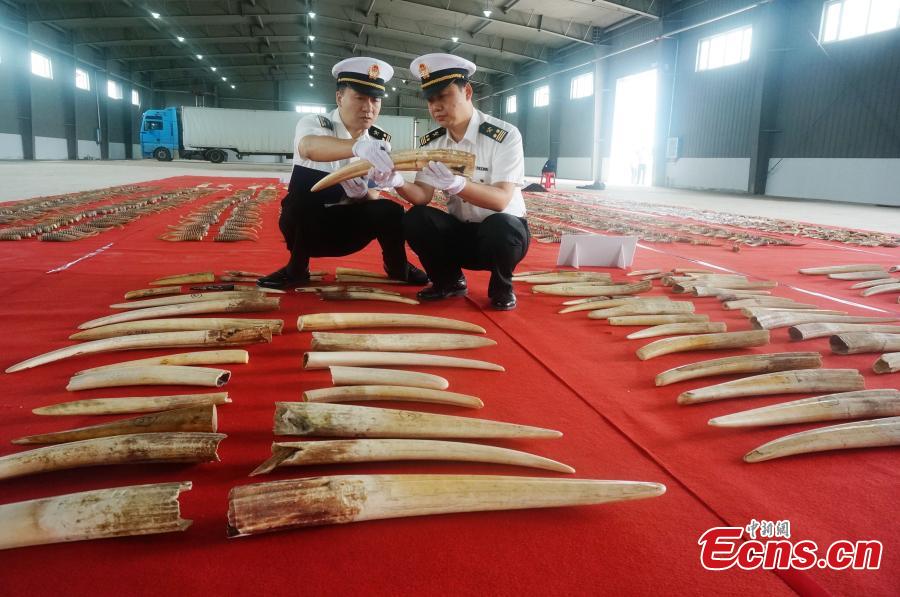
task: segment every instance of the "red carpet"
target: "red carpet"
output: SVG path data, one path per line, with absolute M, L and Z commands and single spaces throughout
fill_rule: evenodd
M 281 312 L 258 315 L 285 319 L 285 333 L 271 344 L 250 346 L 250 364 L 232 366 L 233 379 L 226 387 L 234 402 L 219 409 L 220 431 L 229 435 L 218 450 L 222 462 L 191 466 L 154 465 L 84 469 L 2 481 L 4 503 L 92 489 L 153 482 L 192 480 L 195 488 L 181 496 L 182 515 L 195 523 L 184 533 L 27 548 L 4 552 L 0 560 L 3 595 L 66 594 L 197 594 L 260 591 L 273 595 L 334 593 L 343 594 L 729 594 L 894 594 L 900 581 L 900 524 L 896 515 L 900 461 L 897 450 L 881 449 L 798 457 L 753 465 L 743 464 L 740 456 L 759 444 L 798 428 L 743 431 L 710 428 L 705 421 L 712 416 L 771 403 L 780 399 L 740 399 L 689 407 L 677 407 L 674 396 L 709 379 L 655 388 L 652 377 L 661 370 L 714 355 L 675 355 L 641 362 L 633 351 L 648 341 L 623 339 L 633 328 L 612 328 L 581 313 L 557 315 L 561 298 L 533 295 L 523 286 L 517 311 L 496 314 L 486 308 L 487 273 L 471 272 L 470 297 L 416 308 L 416 312 L 458 318 L 482 325 L 499 346 L 458 353 L 504 364 L 506 373 L 446 369 L 429 371 L 449 378 L 450 390 L 480 396 L 487 405 L 479 412 L 433 406 L 421 410 L 518 422 L 562 430 L 564 438 L 501 443 L 566 462 L 577 469 L 576 477 L 657 481 L 669 487 L 665 496 L 643 501 L 580 508 L 435 516 L 316 528 L 240 539 L 224 539 L 228 489 L 251 481 L 246 475 L 269 455 L 274 400 L 298 400 L 303 390 L 330 385 L 326 372 L 300 370 L 300 356 L 309 344 L 309 334 L 295 332 L 298 314 L 334 311 L 410 312 L 389 303 L 323 303 L 308 294 L 284 295 Z M 203 203 L 225 196 L 217 193 L 180 209 L 141 219 L 121 229 L 73 243 L 7 242 L 0 258 L 7 339 L 3 367 L 64 345 L 78 323 L 109 313 L 107 306 L 159 276 L 190 271 L 237 269 L 268 272 L 282 265 L 286 256 L 276 225 L 276 202 L 267 207 L 260 243 L 168 243 L 156 240 L 166 226 Z M 744 526 L 752 519 L 791 520 L 792 540 L 812 539 L 822 548 L 839 539 L 879 539 L 885 544 L 882 565 L 878 571 L 710 572 L 700 567 L 698 537 L 712 526 Z M 685 266 L 699 260 L 859 303 L 848 283 L 795 275 L 798 266 L 854 262 L 900 263 L 898 249 L 866 249 L 866 255 L 824 242 L 820 246 L 746 249 L 738 254 L 719 248 L 659 244 L 639 249 L 634 268 Z M 3 377 L 8 388 L 0 402 L 2 455 L 20 451 L 8 443 L 14 437 L 97 423 L 97 417 L 37 417 L 30 408 L 78 398 L 181 393 L 181 388 L 132 388 L 69 393 L 63 389 L 72 373 L 88 367 L 174 351 L 112 353 L 72 359 Z M 252 481 L 332 474 L 414 472 L 538 475 L 542 473 L 497 465 L 398 463 L 283 469 Z M 876 355 L 837 357 L 827 352 L 827 339 L 789 344 L 785 330 L 777 330 L 771 346 L 756 351 L 822 350 L 827 367 L 859 367 L 869 388 L 897 386 L 894 378 L 870 373 Z M 374 244 L 351 258 L 313 260 L 313 268 L 332 270 L 337 265 L 378 269 L 378 249 Z M 553 268 L 558 246 L 533 244 L 520 270 Z M 715 299 L 696 299 L 698 310 L 739 330 L 748 327 L 742 316 L 722 311 Z M 876 307 L 897 312 L 895 294 L 868 299 Z M 165 187 L 192 186 L 211 179 L 188 177 L 164 180 Z M 111 244 L 102 251 L 52 275 L 44 273 Z M 797 290 L 777 288 L 777 295 L 812 300 Z M 261 181 L 229 179 L 244 187 Z

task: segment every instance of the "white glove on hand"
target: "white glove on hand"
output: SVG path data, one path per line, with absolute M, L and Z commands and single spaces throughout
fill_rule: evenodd
M 340 183 L 347 197 L 354 199 L 360 199 L 367 196 L 368 189 L 366 177 L 357 177 Z
M 422 169 L 423 181 L 432 186 L 443 191 L 448 194 L 455 195 L 462 191 L 467 181 L 464 177 L 453 173 L 446 165 L 441 162 L 430 161 L 428 165 Z
M 405 184 L 405 180 L 399 172 L 380 172 L 374 168 L 371 168 L 367 174 L 368 179 L 374 182 L 377 187 L 382 188 L 395 188 L 403 186 Z
M 394 167 L 393 162 L 389 155 L 391 148 L 390 142 L 377 140 L 367 136 L 362 136 L 353 146 L 352 151 L 353 155 L 370 162 L 375 170 L 384 173 L 392 171 Z

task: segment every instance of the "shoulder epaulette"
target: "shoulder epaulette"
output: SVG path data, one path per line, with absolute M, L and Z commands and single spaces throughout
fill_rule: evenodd
M 334 127 L 332 121 L 326 117 L 318 114 L 318 120 L 321 127 L 334 131 Z
M 369 136 L 375 139 L 379 140 L 390 141 L 391 135 L 385 131 L 379 128 L 374 126 L 370 126 L 368 130 Z
M 499 127 L 488 122 L 483 122 L 479 127 L 479 133 L 487 136 L 500 143 L 502 143 L 509 132 Z
M 432 141 L 446 134 L 446 129 L 443 127 L 439 127 L 420 137 L 419 146 L 421 147 L 426 145 Z

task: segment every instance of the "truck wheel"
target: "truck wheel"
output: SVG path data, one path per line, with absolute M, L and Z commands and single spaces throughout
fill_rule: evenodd
M 224 162 L 227 158 L 227 154 L 223 150 L 219 149 L 211 149 L 207 154 L 207 158 L 213 163 L 220 163 Z
M 156 149 L 153 153 L 153 157 L 159 161 L 170 161 L 173 159 L 171 153 L 167 148 L 161 147 Z

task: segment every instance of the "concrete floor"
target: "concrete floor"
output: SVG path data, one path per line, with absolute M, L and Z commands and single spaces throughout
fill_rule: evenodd
M 232 162 L 217 164 L 197 161 L 177 160 L 172 162 L 111 160 L 107 161 L 0 161 L 0 202 L 85 190 L 183 175 L 241 177 L 266 177 L 287 179 L 290 174 L 290 164 L 256 164 Z M 604 191 L 580 191 L 625 200 L 681 206 L 743 214 L 798 220 L 807 222 L 900 234 L 900 209 L 896 208 L 824 201 L 750 196 L 745 195 L 644 187 L 610 187 Z M 559 190 L 573 190 L 585 181 L 559 180 Z M 538 182 L 535 178 L 529 177 L 528 182 Z

